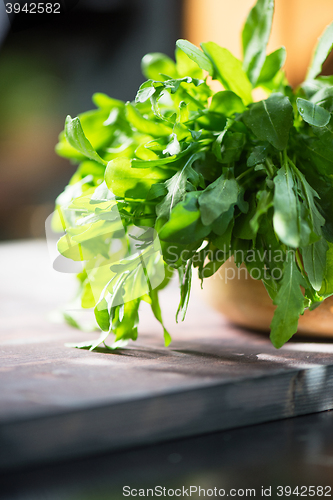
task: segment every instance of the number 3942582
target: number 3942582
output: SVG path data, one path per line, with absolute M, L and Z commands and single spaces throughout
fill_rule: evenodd
M 17 3 L 6 3 L 5 8 L 6 6 L 6 13 L 10 14 L 13 13 L 17 14 L 21 13 L 32 14 L 44 14 L 42 13 L 53 14 L 60 13 L 60 7 L 61 7 L 60 3 L 28 3 L 23 4 Z

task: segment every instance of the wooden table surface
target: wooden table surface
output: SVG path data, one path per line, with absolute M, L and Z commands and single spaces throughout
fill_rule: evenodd
M 188 436 L 326 410 L 333 408 L 333 343 L 298 339 L 277 350 L 271 344 L 267 336 L 237 328 L 229 324 L 202 301 L 199 291 L 192 295 L 185 323 L 176 325 L 174 319 L 178 296 L 177 286 L 173 285 L 161 294 L 162 307 L 167 326 L 174 340 L 168 348 L 164 347 L 161 329 L 145 306 L 141 312 L 139 340 L 126 348 L 112 353 L 102 350 L 92 352 L 65 347 L 65 342 L 78 342 L 96 337 L 98 333 L 89 333 L 76 330 L 59 321 L 59 312 L 74 295 L 76 286 L 74 276 L 54 272 L 44 241 L 4 243 L 0 247 L 1 276 L 0 301 L 1 318 L 0 331 L 0 466 L 3 470 L 24 465 L 79 456 L 88 456 L 93 453 Z

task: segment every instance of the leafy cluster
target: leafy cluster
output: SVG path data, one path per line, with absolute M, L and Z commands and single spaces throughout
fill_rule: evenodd
M 266 56 L 266 48 L 271 28 L 274 6 L 273 0 L 258 0 L 249 14 L 242 33 L 243 62 L 214 42 L 203 43 L 199 49 L 186 40 L 178 40 L 174 61 L 160 53 L 147 54 L 142 61 L 142 72 L 148 80 L 141 85 L 134 102 L 124 103 L 102 94 L 94 94 L 93 101 L 98 108 L 73 119 L 68 117 L 57 147 L 58 154 L 80 164 L 68 187 L 57 200 L 58 221 L 67 231 L 57 246 L 64 256 L 87 263 L 84 271 L 80 274 L 83 307 L 94 307 L 96 319 L 103 332 L 93 348 L 114 332 L 117 347 L 126 339 L 136 339 L 140 300 L 149 302 L 157 319 L 163 324 L 157 292 L 168 283 L 173 269 L 178 271 L 180 286 L 180 303 L 178 311 L 184 317 L 190 293 L 192 270 L 197 267 L 200 279 L 213 275 L 225 261 L 233 256 L 237 266 L 244 263 L 250 272 L 254 267 L 277 308 L 271 326 L 271 341 L 279 348 L 296 332 L 299 316 L 308 308 L 313 309 L 333 292 L 333 78 L 320 76 L 322 65 L 333 46 L 333 23 L 328 27 L 319 41 L 304 83 L 294 90 L 289 86 L 282 68 L 285 60 L 285 51 L 283 47 Z M 141 236 L 142 251 L 147 253 L 143 264 L 142 255 L 131 256 L 127 233 L 135 226 L 149 228 L 157 232 L 162 251 L 147 245 Z M 150 283 L 162 265 L 165 278 L 155 286 Z M 260 87 L 266 97 L 253 103 L 253 89 Z M 208 82 L 212 79 L 219 81 L 222 89 L 214 93 Z M 138 290 L 134 300 L 125 300 L 133 290 Z M 166 345 L 170 342 L 170 336 L 164 327 Z M 116 241 L 121 242 L 116 253 L 112 247 Z

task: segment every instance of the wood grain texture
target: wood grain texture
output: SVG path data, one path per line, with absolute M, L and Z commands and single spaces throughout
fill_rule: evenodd
M 95 337 L 99 334 L 78 331 L 60 323 L 50 321 L 50 313 L 66 303 L 74 292 L 73 277 L 53 271 L 43 241 L 0 245 L 1 277 L 0 302 L 1 313 L 0 336 L 0 468 L 4 469 L 28 464 L 67 458 L 274 420 L 333 408 L 333 344 L 300 340 L 290 342 L 278 351 L 271 345 L 267 336 L 232 326 L 200 300 L 200 291 L 193 294 L 185 323 L 176 326 L 174 319 L 178 296 L 177 284 L 163 292 L 161 300 L 166 323 L 173 337 L 172 345 L 165 349 L 161 329 L 146 306 L 142 308 L 139 340 L 126 348 L 112 353 L 102 349 L 92 352 L 65 347 L 65 342 L 79 342 Z

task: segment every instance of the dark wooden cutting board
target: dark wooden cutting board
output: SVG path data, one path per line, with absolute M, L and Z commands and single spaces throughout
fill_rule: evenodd
M 163 292 L 161 299 L 165 320 L 174 341 L 168 348 L 164 348 L 161 328 L 146 306 L 141 312 L 139 341 L 129 343 L 127 348 L 113 352 L 100 349 L 94 352 L 66 347 L 65 342 L 78 342 L 97 337 L 97 333 L 82 332 L 56 321 L 57 309 L 64 306 L 75 292 L 74 277 L 53 271 L 44 241 L 0 245 L 1 273 L 0 306 L 0 469 L 6 469 L 29 464 L 75 457 L 128 447 L 332 409 L 333 405 L 333 343 L 299 339 L 288 343 L 280 351 L 274 348 L 266 335 L 248 331 L 232 326 L 203 302 L 198 292 L 193 294 L 185 323 L 176 325 L 174 318 L 178 297 L 176 283 Z

